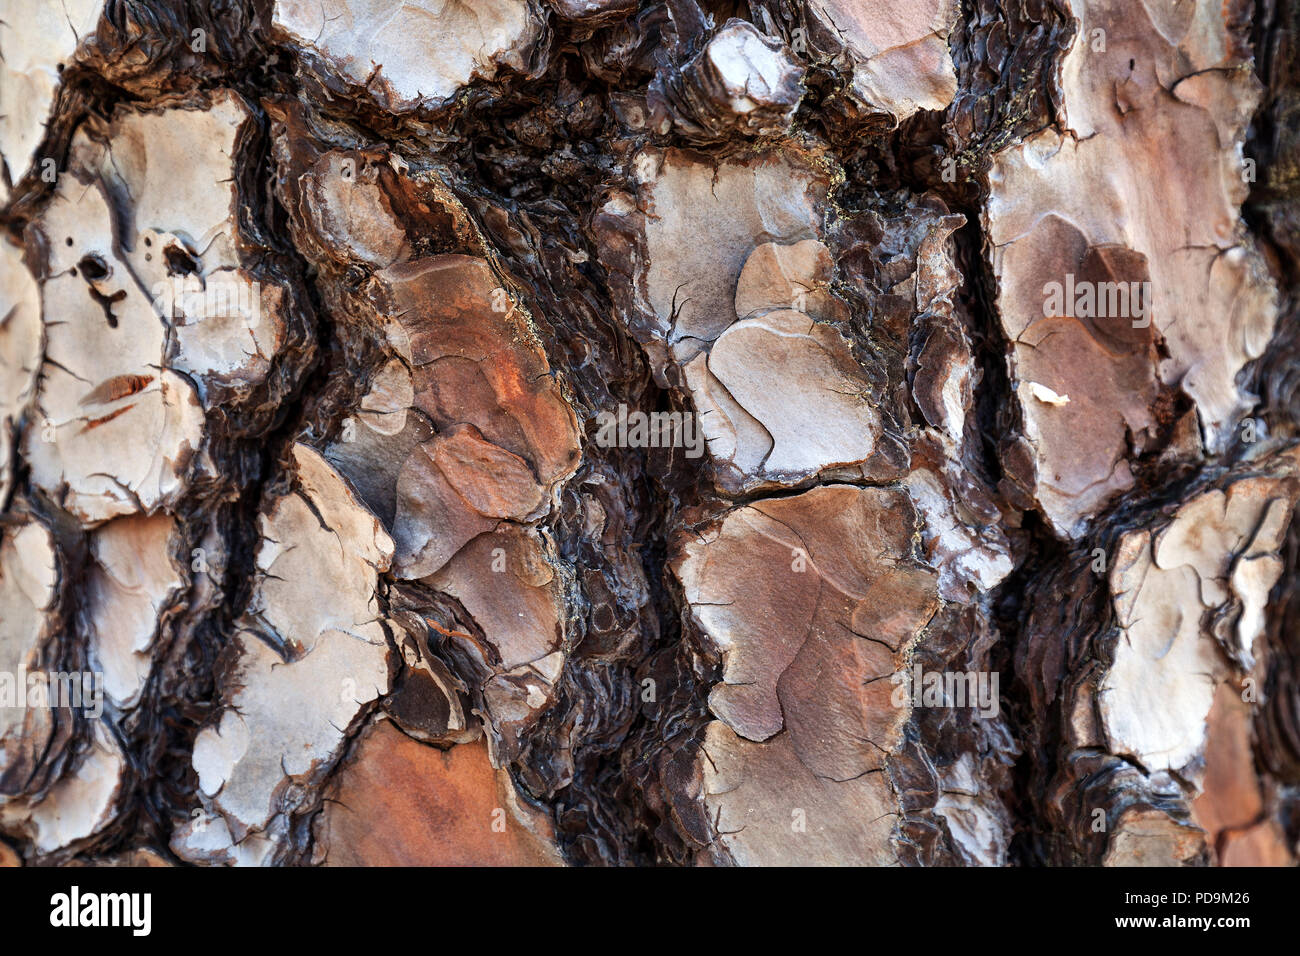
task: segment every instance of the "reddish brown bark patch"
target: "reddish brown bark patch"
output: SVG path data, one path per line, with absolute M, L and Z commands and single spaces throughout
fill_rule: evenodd
M 559 861 L 554 850 L 515 815 L 506 789 L 511 783 L 491 767 L 485 742 L 480 740 L 442 751 L 409 738 L 388 722 L 377 723 L 366 731 L 351 761 L 343 770 L 324 811 L 321 830 L 326 851 L 325 865 L 408 866 L 556 865 Z

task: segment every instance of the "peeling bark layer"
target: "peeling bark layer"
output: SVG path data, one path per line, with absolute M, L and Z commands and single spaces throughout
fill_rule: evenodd
M 1294 865 L 1300 839 L 1299 450 L 1300 146 L 1295 13 L 1271 1 L 913 0 L 897 3 L 542 0 L 66 3 L 59 18 L 20 1 L 0 40 L 0 850 L 2 865 Z

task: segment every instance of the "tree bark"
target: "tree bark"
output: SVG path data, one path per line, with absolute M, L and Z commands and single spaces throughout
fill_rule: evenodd
M 368 0 L 67 0 L 61 16 L 20 0 L 0 30 L 0 211 L 0 864 L 283 865 L 500 864 L 1291 865 L 1300 845 L 1300 447 L 1298 13 L 1275 0 L 1010 0 L 862 4 L 839 0 L 485 0 L 468 5 Z

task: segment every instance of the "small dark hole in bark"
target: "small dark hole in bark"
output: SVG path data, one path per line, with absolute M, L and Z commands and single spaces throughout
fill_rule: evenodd
M 82 258 L 78 264 L 81 268 L 83 274 L 88 281 L 96 281 L 105 278 L 109 273 L 109 269 L 101 257 L 93 255 L 87 255 Z
M 167 262 L 169 275 L 182 275 L 197 274 L 199 267 L 197 259 L 184 249 L 177 245 L 170 245 L 164 251 L 164 256 Z

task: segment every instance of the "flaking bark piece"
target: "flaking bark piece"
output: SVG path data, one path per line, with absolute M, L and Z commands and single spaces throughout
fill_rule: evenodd
M 427 579 L 426 583 L 458 599 L 472 615 L 496 651 L 501 667 L 507 671 L 537 662 L 559 649 L 562 643 L 564 612 L 561 575 L 547 558 L 542 539 L 535 530 L 504 523 L 493 532 L 477 536 L 441 571 Z
M 284 834 L 287 820 L 338 758 L 348 729 L 370 702 L 389 691 L 390 651 L 376 593 L 379 574 L 388 568 L 393 544 L 375 517 L 360 504 L 349 487 L 315 451 L 302 444 L 294 446 L 295 489 L 272 503 L 261 519 L 262 543 L 257 552 L 258 584 L 249 609 L 226 654 L 219 682 L 223 706 L 196 737 L 192 761 L 205 807 L 221 818 L 178 830 L 171 846 L 186 859 L 246 862 L 262 858 Z M 255 838 L 248 854 L 239 850 L 250 834 Z
M 116 193 L 130 197 L 128 219 L 135 233 L 119 236 L 125 260 L 172 331 L 167 364 L 194 377 L 206 406 L 210 388 L 220 384 L 245 390 L 263 383 L 270 371 L 271 361 L 283 344 L 285 295 L 280 285 L 258 279 L 246 266 L 257 250 L 241 236 L 237 155 L 242 139 L 254 125 L 247 104 L 234 92 L 219 90 L 205 108 L 123 113 L 115 120 L 101 174 Z M 178 181 L 177 169 L 186 171 Z
M 76 766 L 67 772 L 37 801 L 3 808 L 3 818 L 7 826 L 19 828 L 31 839 L 36 853 L 49 854 L 92 836 L 107 826 L 113 819 L 118 809 L 126 758 L 106 722 L 95 721 L 92 728 L 90 746 L 82 753 Z
M 701 353 L 684 366 L 683 373 L 685 384 L 690 390 L 699 418 L 699 427 L 711 457 L 720 466 L 717 471 L 717 483 L 725 489 L 740 489 L 745 483 L 745 476 L 755 476 L 763 473 L 763 466 L 774 446 L 773 436 L 766 431 L 761 422 L 741 406 L 709 369 L 707 355 Z
M 103 0 L 63 0 L 55 11 L 45 0 L 10 0 L 0 21 L 0 135 L 0 157 L 5 173 L 0 179 L 0 205 L 8 201 L 11 187 L 18 184 L 34 165 L 36 174 L 44 173 L 35 153 L 45 135 L 45 126 L 51 116 L 56 93 L 61 81 L 61 68 L 72 59 L 81 42 L 93 33 L 103 6 Z
M 1190 823 L 1176 820 L 1158 808 L 1138 807 L 1122 814 L 1111 836 L 1102 864 L 1109 867 L 1175 867 L 1199 864 L 1204 851 L 1203 834 Z
M 673 360 L 686 364 L 735 321 L 735 296 L 743 267 L 756 248 L 770 242 L 786 244 L 817 238 L 828 183 L 802 159 L 769 152 L 747 161 L 716 164 L 692 153 L 673 149 L 660 154 L 647 149 L 633 163 L 640 178 L 644 217 L 632 209 L 607 205 L 607 212 L 628 217 L 630 226 L 643 235 L 645 262 L 634 267 L 642 274 L 637 289 L 653 314 L 652 334 L 668 344 Z M 787 294 L 769 305 L 790 307 L 792 300 Z
M 810 773 L 833 780 L 848 780 L 881 768 L 884 757 L 898 743 L 908 711 L 892 704 L 893 687 L 887 678 L 902 664 L 905 649 L 938 609 L 934 572 L 911 561 L 910 550 L 917 519 L 907 495 L 897 489 L 823 486 L 790 498 L 763 500 L 730 512 L 715 529 L 683 541 L 671 565 L 708 648 L 722 660 L 722 681 L 709 692 L 709 709 L 736 733 L 754 742 L 767 741 L 784 730 L 784 741 Z
M 654 113 L 662 102 L 682 132 L 694 140 L 706 142 L 736 135 L 749 136 L 770 135 L 785 131 L 791 124 L 803 92 L 802 83 L 804 68 L 781 40 L 763 34 L 749 22 L 731 18 L 709 41 L 701 51 L 684 65 L 664 67 L 650 88 L 648 103 Z
M 638 5 L 637 0 L 548 0 L 549 5 L 554 9 L 557 15 L 564 19 L 580 22 L 588 26 L 603 24 L 625 18 L 636 10 Z
M 386 644 L 367 642 L 341 630 L 327 631 L 311 651 L 288 663 L 248 630 L 235 635 L 232 647 L 239 660 L 229 674 L 236 691 L 218 721 L 205 728 L 196 739 L 193 760 L 201 794 L 210 800 L 214 810 L 223 816 L 235 843 L 240 842 L 252 831 L 268 830 L 272 839 L 282 836 L 280 815 L 299 809 L 295 802 L 322 777 L 340 753 L 347 728 L 366 705 L 388 691 L 389 670 Z
M 0 660 L 0 795 L 21 794 L 43 755 L 53 732 L 53 711 L 47 706 L 28 706 L 28 674 L 37 672 L 43 662 L 42 654 L 57 625 L 55 613 L 60 575 L 53 536 L 40 522 L 30 519 L 0 528 Z
M 283 338 L 282 289 L 259 281 L 244 266 L 251 253 L 238 231 L 239 199 L 235 188 L 237 146 L 251 117 L 238 95 L 218 90 L 204 108 L 180 108 L 149 112 L 124 110 L 106 130 L 80 130 L 74 138 L 69 171 L 61 176 L 55 195 L 28 233 L 28 244 L 39 264 L 47 344 L 36 413 L 24 439 L 34 481 L 86 524 L 174 505 L 182 494 L 192 460 L 204 444 L 204 406 L 220 386 L 220 405 L 264 381 Z M 188 171 L 178 187 L 174 169 Z
M 405 228 L 393 211 L 391 198 L 380 183 L 378 165 L 366 156 L 332 150 L 319 157 L 301 177 L 298 185 L 302 192 L 302 211 L 310 228 L 303 233 L 311 250 L 334 259 L 341 266 L 364 264 L 377 268 L 383 268 L 410 257 L 411 251 Z
M 1295 864 L 1294 855 L 1278 822 L 1266 810 L 1264 786 L 1254 761 L 1250 709 L 1235 681 L 1223 681 L 1216 690 L 1213 705 L 1208 716 L 1204 753 L 1205 767 L 1201 793 L 1191 804 L 1194 819 L 1207 833 L 1206 841 L 1219 865 L 1283 866 Z
M 7 504 L 12 488 L 16 437 L 23 414 L 34 394 L 41 363 L 43 336 L 39 286 L 23 262 L 21 251 L 6 239 L 0 239 L 0 509 Z
M 508 299 L 486 260 L 460 255 L 442 255 L 395 265 L 377 273 L 369 295 L 378 312 L 388 318 L 388 336 L 400 359 L 410 367 L 413 408 L 440 433 L 410 450 L 397 478 L 394 532 L 398 541 L 397 574 L 410 579 L 434 573 L 472 536 L 491 529 L 498 519 L 527 520 L 538 517 L 580 460 L 576 416 L 550 372 L 549 363 L 524 314 Z
M 829 322 L 847 319 L 848 308 L 829 291 L 832 264 L 829 250 L 818 237 L 828 184 L 809 156 L 770 154 L 715 165 L 685 151 L 645 151 L 633 163 L 642 182 L 643 213 L 612 198 L 596 221 L 597 232 L 609 236 L 611 271 L 628 273 L 634 291 L 624 303 L 632 333 L 643 342 L 659 377 L 684 381 L 696 409 L 698 425 L 712 457 L 717 488 L 728 494 L 779 484 L 797 484 L 811 478 L 878 478 L 894 473 L 884 447 L 877 389 L 858 363 L 847 340 Z M 619 249 L 627 249 L 631 261 L 619 261 Z
M 755 313 L 781 309 L 797 311 L 828 321 L 847 317 L 847 310 L 842 302 L 829 293 L 829 287 L 833 274 L 833 260 L 829 250 L 821 240 L 809 239 L 789 244 L 765 243 L 758 245 L 748 256 L 737 280 L 735 296 L 735 311 L 738 319 L 746 319 Z
M 1181 389 L 1195 401 L 1207 450 L 1218 453 L 1230 444 L 1238 420 L 1254 401 L 1236 382 L 1242 367 L 1263 353 L 1276 321 L 1276 292 L 1238 210 L 1248 191 L 1240 153 L 1258 96 L 1258 82 L 1249 69 L 1246 30 L 1216 3 L 1185 4 L 1174 14 L 1152 3 L 1134 7 L 1075 0 L 1069 6 L 1079 25 L 1061 68 L 1063 108 L 1070 129 L 1061 134 L 1051 127 L 994 156 L 984 221 L 1003 325 L 1014 345 L 1011 372 L 1036 450 L 1037 481 L 1061 488 L 1060 498 L 1039 503 L 1059 535 L 1078 536 L 1086 517 L 1131 483 L 1121 434 L 1130 427 L 1141 452 L 1148 417 L 1137 408 L 1151 396 L 1144 360 L 1094 330 L 1149 324 L 1168 348 L 1156 364 L 1158 381 Z M 1120 310 L 1114 286 L 1098 294 L 1096 282 L 1149 280 L 1144 310 Z M 1091 274 L 1071 251 L 1108 250 L 1112 275 Z M 1074 320 L 1084 318 L 1086 296 L 1115 303 L 1086 335 Z M 1041 444 L 1053 433 L 1088 441 L 1078 456 Z M 1068 423 L 1080 401 L 1094 417 L 1086 430 Z M 1066 319 L 1046 320 L 1052 282 L 1063 292 L 1054 311 Z M 1034 334 L 1032 322 L 1050 321 L 1067 336 Z M 1033 349 L 1040 351 L 1036 381 L 1023 364 Z M 1033 381 L 1070 402 L 1059 405 Z M 1147 276 L 1130 267 L 1143 262 Z M 1105 36 L 1104 53 L 1094 42 Z
M 339 437 L 325 451 L 325 457 L 352 485 L 367 505 L 395 535 L 397 542 L 396 564 L 400 568 L 408 551 L 414 547 L 407 539 L 406 529 L 398 529 L 398 486 L 405 466 L 412 461 L 414 470 L 424 456 L 422 448 L 436 436 L 434 428 L 425 415 L 414 409 L 414 386 L 409 368 L 401 359 L 393 358 L 379 370 L 361 399 L 355 413 L 344 421 Z M 416 533 L 425 533 L 430 529 L 412 528 Z
M 327 866 L 549 866 L 562 865 L 549 816 L 525 803 L 516 793 L 508 772 L 492 768 L 484 742 L 461 744 L 444 751 L 411 740 L 387 721 L 378 721 L 364 731 L 354 753 L 340 770 L 316 825 L 318 857 Z
M 1067 537 L 1081 533 L 1088 518 L 1114 496 L 1134 486 L 1128 457 L 1150 445 L 1158 426 L 1153 408 L 1160 391 L 1157 348 L 1160 339 L 1155 324 L 1135 314 L 1150 284 L 1146 258 L 1124 246 L 1090 246 L 1082 233 L 1068 222 L 1051 213 L 1038 220 L 1028 234 L 999 255 L 1005 277 L 1000 304 L 1004 329 L 1013 343 L 1010 364 L 1015 378 L 1025 434 L 1032 447 L 1037 470 L 1029 491 L 1057 532 Z M 1106 314 L 1059 300 L 1085 288 Z M 1060 282 L 1062 297 L 1053 299 L 1048 283 Z
M 525 72 L 533 43 L 539 36 L 541 17 L 535 6 L 523 0 L 477 0 L 472 4 L 435 0 L 413 0 L 395 9 L 387 0 L 275 0 L 272 31 L 279 40 L 300 53 L 303 71 L 319 73 L 326 83 L 339 83 L 352 90 L 362 89 L 384 109 L 397 114 L 441 106 L 474 79 L 493 79 L 502 65 Z
M 397 519 L 392 533 L 397 544 L 396 562 L 402 577 L 414 578 L 437 572 L 469 540 L 492 529 L 502 519 L 522 520 L 534 515 L 542 504 L 542 492 L 525 460 L 485 440 L 473 425 L 462 425 L 439 434 L 412 453 L 403 466 L 397 482 Z
M 893 126 L 920 110 L 944 110 L 957 92 L 957 80 L 948 46 L 948 37 L 958 16 L 956 0 L 908 0 L 904 3 L 876 4 L 845 0 L 810 0 L 805 10 L 815 34 L 811 37 L 814 46 L 847 60 L 851 78 L 848 93 L 864 112 L 884 114 Z
M 410 615 L 414 612 L 399 612 L 395 617 L 406 632 L 400 643 L 404 669 L 384 705 L 386 713 L 403 732 L 421 742 L 446 745 L 467 742 L 482 736 L 478 722 L 469 720 L 461 700 L 468 687 L 441 660 L 427 651 L 420 635 L 429 629 L 418 618 L 408 624 L 403 614 Z
M 1295 480 L 1258 476 L 1235 480 L 1222 489 L 1209 489 L 1181 506 L 1169 523 L 1157 531 L 1132 530 L 1120 539 L 1109 578 L 1119 632 L 1112 663 L 1098 691 L 1101 718 L 1113 753 L 1132 755 L 1151 771 L 1180 770 L 1201 754 L 1216 686 L 1228 672 L 1229 660 L 1205 625 L 1209 612 L 1222 613 L 1231 602 L 1240 614 L 1233 648 L 1251 654 L 1260 634 L 1269 587 L 1237 587 L 1231 572 L 1242 555 L 1257 561 L 1276 556 L 1296 500 Z M 1195 770 L 1182 774 L 1195 780 Z
M 953 838 L 953 842 L 965 855 L 956 857 L 968 865 L 1003 866 L 1007 863 L 1008 849 L 1013 833 L 1001 799 L 976 772 L 979 761 L 987 759 L 986 755 L 964 751 L 945 768 L 938 781 L 940 791 L 934 807 L 935 815 L 942 818 Z M 1008 751 L 1005 755 L 1008 762 L 1016 755 Z
M 708 372 L 725 388 L 728 395 L 771 438 L 771 448 L 763 459 L 759 473 L 763 478 L 795 482 L 825 469 L 862 463 L 873 457 L 883 427 L 873 405 L 870 386 L 853 357 L 848 342 L 832 328 L 800 312 L 781 309 L 735 323 L 719 336 L 708 356 Z M 719 432 L 723 445 L 740 445 L 746 440 Z
M 918 513 L 924 521 L 923 537 L 927 562 L 940 573 L 940 592 L 945 600 L 967 603 L 988 593 L 1007 577 L 1013 569 L 1011 546 L 1005 531 L 996 520 L 989 520 L 989 512 L 999 513 L 983 489 L 963 470 L 952 449 L 950 440 L 932 433 L 913 443 L 912 467 L 903 482 Z
M 406 425 L 408 411 L 414 403 L 414 389 L 410 374 L 403 363 L 393 359 L 385 365 L 376 376 L 358 411 L 358 419 L 370 429 L 380 435 L 391 436 L 399 434 Z
M 382 314 L 392 317 L 389 335 L 399 353 L 413 368 L 415 403 L 440 429 L 464 422 L 473 424 L 484 438 L 527 461 L 546 488 L 575 469 L 579 458 L 575 417 L 553 377 L 544 352 L 521 311 L 497 291 L 504 292 L 486 260 L 462 255 L 442 255 L 393 266 L 377 274 L 372 295 Z
M 90 535 L 90 549 L 94 564 L 87 585 L 87 611 L 92 659 L 103 674 L 103 691 L 118 709 L 135 707 L 154 664 L 150 650 L 159 628 L 159 615 L 186 583 L 173 555 L 176 548 L 176 522 L 170 517 L 158 515 L 121 517 L 96 528 Z
M 486 661 L 471 639 L 453 634 L 449 636 L 489 674 L 482 684 L 494 760 L 499 763 L 517 757 L 524 733 L 550 704 L 565 660 L 566 586 L 560 567 L 537 530 L 504 522 L 491 532 L 479 535 L 463 547 L 443 568 L 423 582 L 458 599 L 487 638 L 492 659 Z
M 722 721 L 710 722 L 699 758 L 704 803 L 717 830 L 717 841 L 735 863 L 743 866 L 834 865 L 895 865 L 893 836 L 898 816 L 897 804 L 883 772 L 870 772 L 843 782 L 817 775 L 802 762 L 786 734 L 760 745 L 738 736 Z
M 278 500 L 270 513 L 263 515 L 260 524 L 262 539 L 256 557 L 259 584 L 246 614 L 292 655 L 309 652 L 325 632 L 343 630 L 368 643 L 382 642 L 378 599 L 375 592 L 376 576 L 389 568 L 394 544 L 375 516 L 364 507 L 340 476 L 312 448 L 298 443 L 293 450 L 297 491 Z M 321 592 L 332 597 L 324 603 L 313 596 Z
M 73 143 L 74 171 L 62 176 L 55 195 L 36 224 L 45 252 L 41 295 L 47 342 L 35 415 L 25 431 L 24 452 L 33 481 L 86 524 L 169 505 L 179 499 L 189 464 L 202 439 L 203 413 L 191 382 L 164 367 L 166 328 L 119 255 L 108 188 L 88 171 L 104 154 L 81 133 Z

